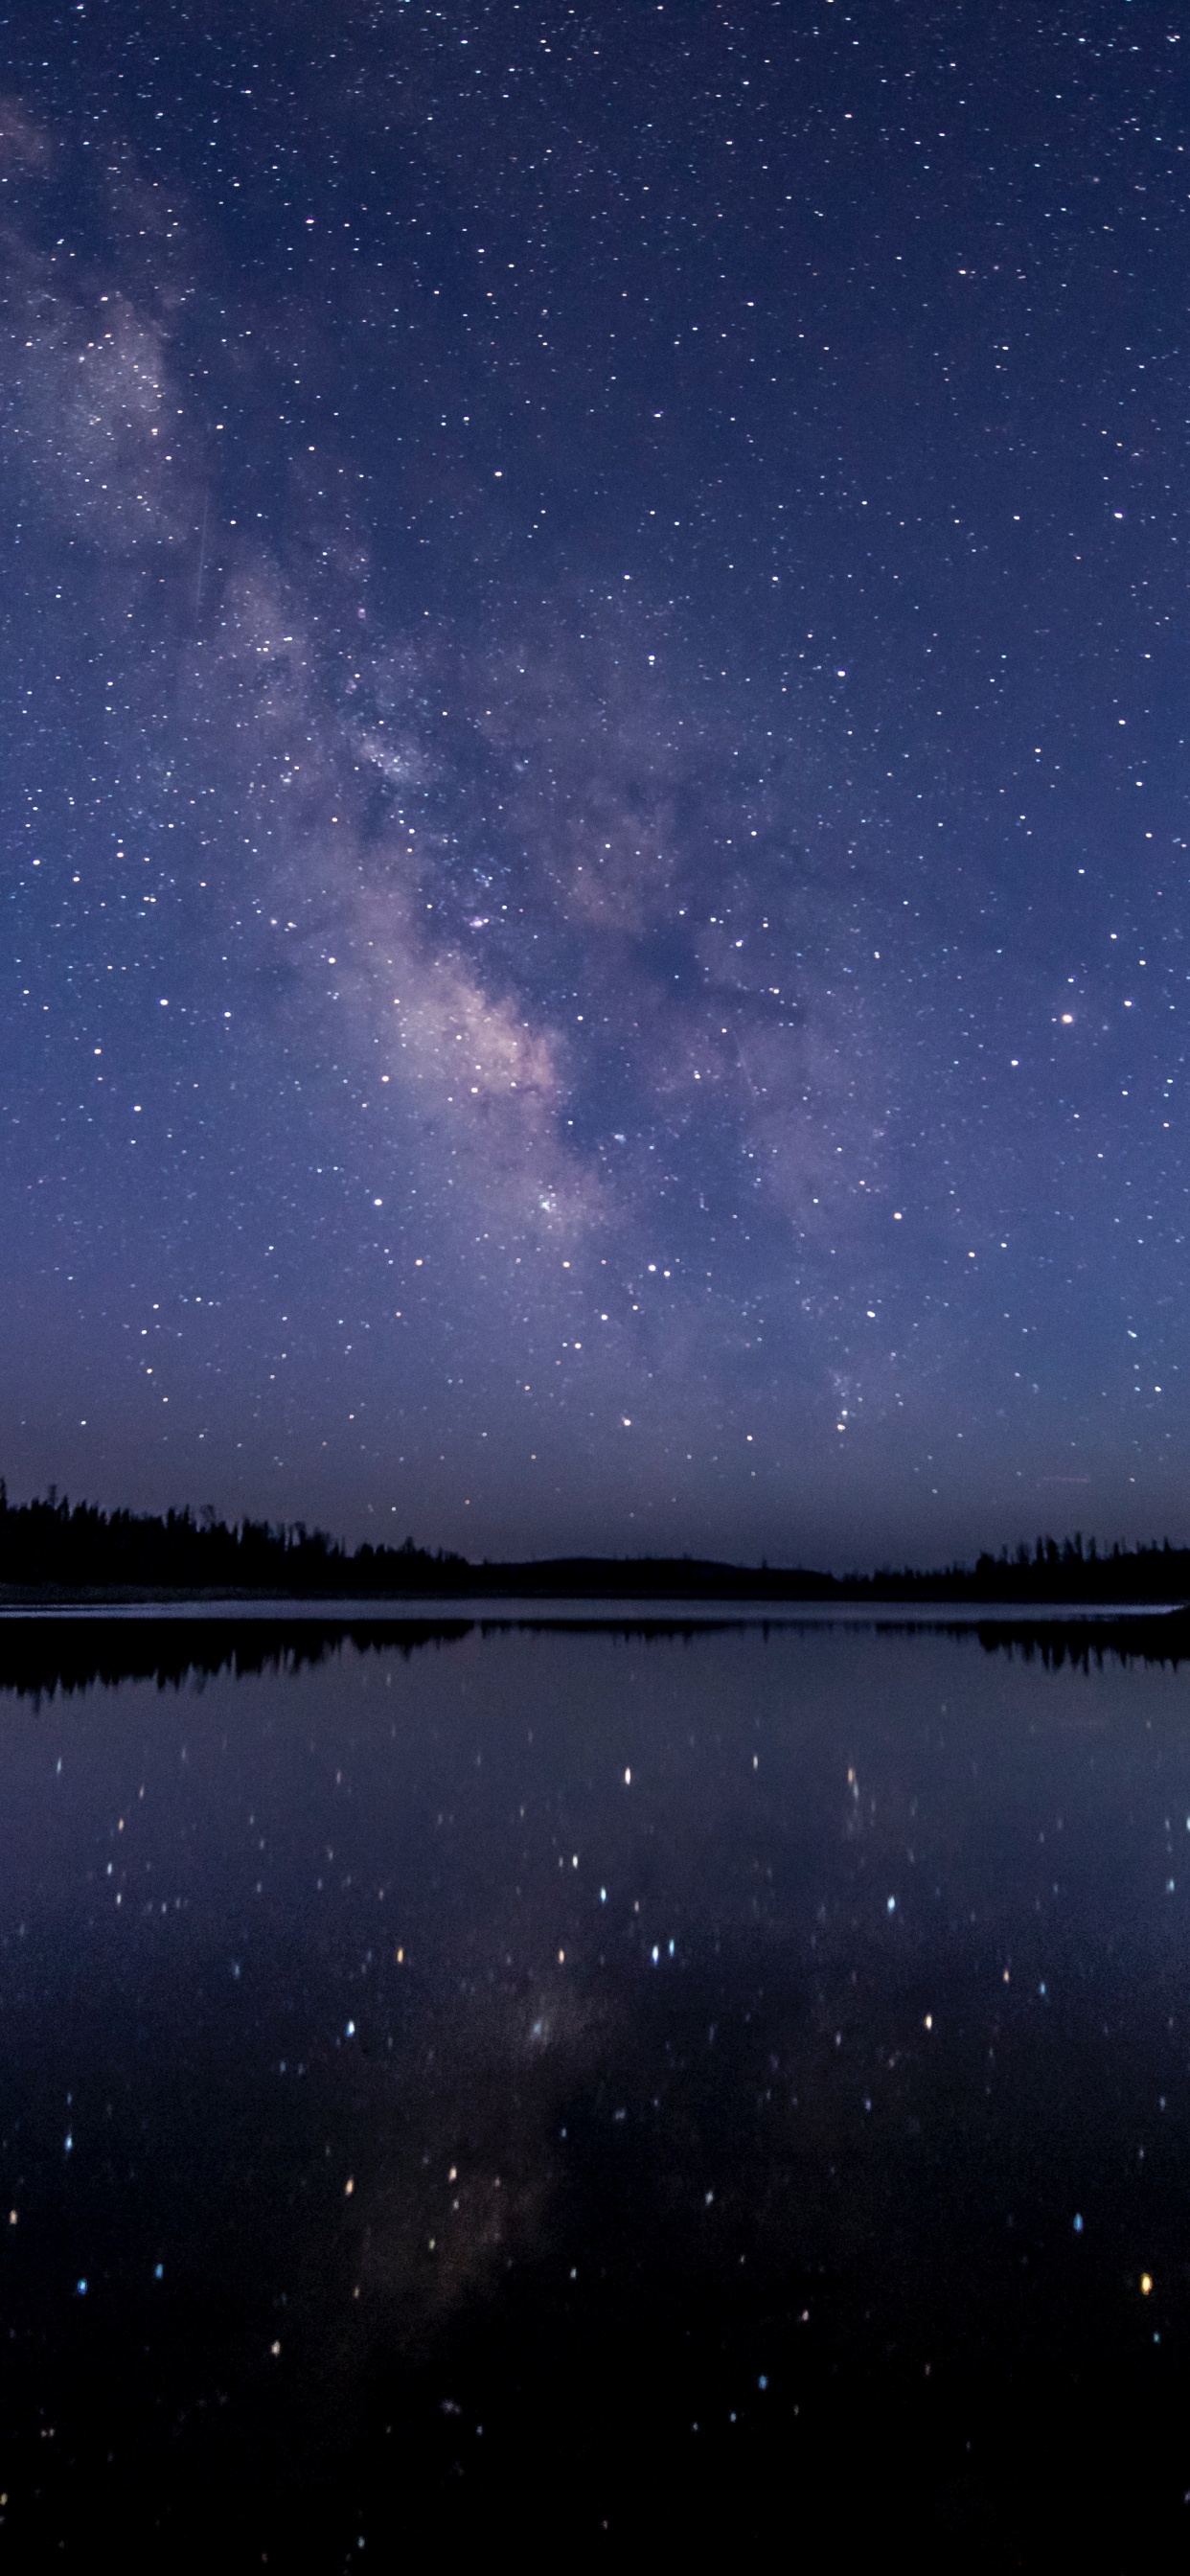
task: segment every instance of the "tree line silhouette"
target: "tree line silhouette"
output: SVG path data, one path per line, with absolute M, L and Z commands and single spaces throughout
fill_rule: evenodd
M 448 1569 L 464 1567 L 464 1559 L 418 1549 L 411 1538 L 399 1550 L 362 1546 L 351 1553 L 321 1529 L 246 1519 L 229 1525 L 209 1506 L 196 1513 L 189 1507 L 155 1515 L 71 1502 L 51 1485 L 45 1498 L 13 1505 L 0 1478 L 0 1585 L 19 1588 L 193 1592 L 322 1597 L 441 1589 Z
M 474 1563 L 454 1552 L 422 1549 L 410 1537 L 394 1549 L 365 1542 L 351 1551 L 320 1528 L 247 1519 L 228 1524 L 211 1507 L 146 1514 L 71 1502 L 51 1485 L 45 1497 L 14 1505 L 0 1479 L 0 1586 L 11 1592 L 57 1594 L 124 1593 L 347 1599 L 506 1597 L 892 1602 L 912 1600 L 1078 1604 L 1190 1602 L 1190 1550 L 1164 1541 L 1104 1547 L 1078 1533 L 1060 1543 L 1050 1535 L 940 1569 L 890 1568 L 841 1576 L 798 1567 L 744 1567 L 689 1557 L 578 1557 Z

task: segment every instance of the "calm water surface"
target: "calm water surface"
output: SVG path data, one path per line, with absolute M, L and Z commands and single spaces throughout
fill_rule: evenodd
M 898 2540 L 925 2565 L 1048 2566 L 1075 2541 L 1107 2568 L 1185 2547 L 1190 2530 L 1190 1684 L 1168 1668 L 1056 1669 L 944 1634 L 735 1629 L 680 1636 L 453 1627 L 260 1669 L 0 1694 L 0 2512 L 9 2564 L 90 2564 L 110 2533 L 126 2566 L 409 2567 L 464 2541 L 598 2557 L 693 2538 L 725 2548 L 783 2529 L 791 2562 L 813 2569 Z

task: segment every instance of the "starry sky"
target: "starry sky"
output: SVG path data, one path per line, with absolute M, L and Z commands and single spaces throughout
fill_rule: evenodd
M 0 1449 L 9 1484 L 155 1508 L 173 1500 L 483 1553 L 668 1549 L 834 1564 L 939 1556 L 1053 1530 L 1186 1537 L 1186 1058 L 1187 48 L 1173 5 L 809 0 L 461 0 L 154 0 L 16 1 L 0 39 L 2 854 Z

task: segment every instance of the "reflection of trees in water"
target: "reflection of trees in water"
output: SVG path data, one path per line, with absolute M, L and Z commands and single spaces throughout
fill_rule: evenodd
M 299 1622 L 264 1619 L 69 1618 L 12 1616 L 0 1623 L 0 1688 L 39 1700 L 58 1691 L 69 1693 L 136 1680 L 152 1680 L 161 1689 L 201 1683 L 224 1673 L 237 1678 L 269 1674 L 292 1675 L 328 1662 L 349 1643 L 361 1651 L 396 1651 L 408 1657 L 425 1645 L 454 1643 L 469 1633 L 468 1621 Z
M 759 1621 L 582 1615 L 535 1618 L 428 1618 L 328 1619 L 12 1614 L 0 1621 L 0 1689 L 40 1701 L 44 1697 L 145 1679 L 174 1690 L 218 1677 L 293 1676 L 331 1661 L 348 1644 L 361 1653 L 396 1652 L 406 1658 L 427 1647 L 455 1644 L 477 1629 L 481 1635 L 506 1629 L 606 1634 L 627 1641 L 697 1638 L 750 1628 L 765 1637 L 804 1625 L 796 1618 Z M 987 1654 L 1040 1661 L 1046 1669 L 1141 1663 L 1173 1667 L 1190 1659 L 1190 1613 L 1180 1610 L 1148 1617 L 924 1622 L 914 1619 L 863 1623 L 864 1634 L 944 1634 L 957 1642 L 976 1636 Z M 814 1620 L 815 1634 L 851 1622 Z
M 979 1641 L 989 1654 L 1003 1653 L 1026 1662 L 1039 1660 L 1046 1669 L 1058 1670 L 1067 1664 L 1087 1672 L 1093 1667 L 1101 1671 L 1106 1663 L 1128 1666 L 1135 1662 L 1176 1668 L 1190 1657 L 1190 1613 L 1180 1610 L 1152 1617 L 1138 1615 L 1118 1620 L 989 1621 L 978 1624 Z
M 153 1680 L 160 1689 L 202 1683 L 217 1676 L 295 1675 L 330 1661 L 348 1644 L 361 1653 L 396 1652 L 407 1658 L 425 1647 L 455 1644 L 475 1630 L 561 1628 L 573 1633 L 597 1631 L 629 1640 L 671 1637 L 687 1638 L 747 1625 L 743 1621 L 599 1618 L 492 1619 L 382 1617 L 374 1619 L 124 1615 L 13 1614 L 0 1618 L 0 1689 L 35 1698 L 140 1680 Z

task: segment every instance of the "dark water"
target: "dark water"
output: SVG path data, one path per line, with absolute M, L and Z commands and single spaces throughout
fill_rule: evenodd
M 517 1632 L 337 1648 L 305 1668 L 0 1696 L 0 2534 L 7 2564 L 91 2564 L 109 2537 L 123 2566 L 416 2567 L 460 2547 L 515 2546 L 531 2563 L 779 2541 L 783 2561 L 814 2569 L 898 2550 L 929 2566 L 1180 2563 L 1190 2531 L 1190 1733 L 1187 1677 L 1160 1668 L 1046 1669 L 954 1637 L 830 1631 L 676 1637 Z

